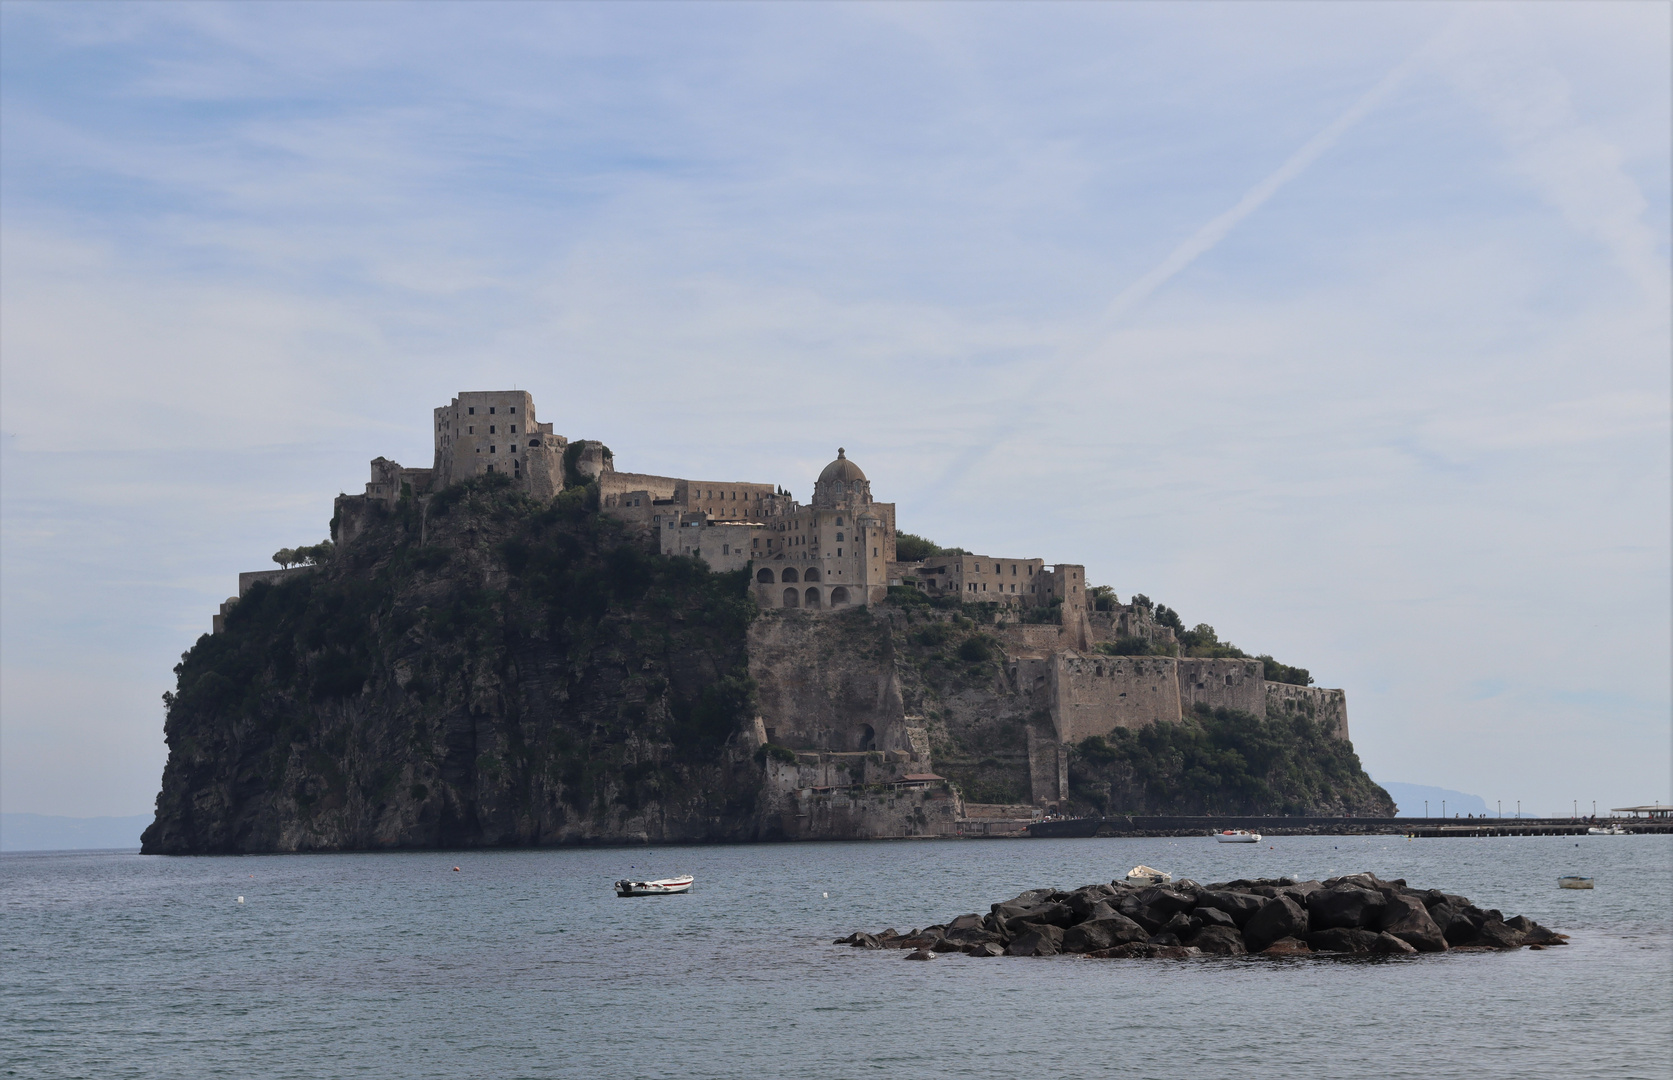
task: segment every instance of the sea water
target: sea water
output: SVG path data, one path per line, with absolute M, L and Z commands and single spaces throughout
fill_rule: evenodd
M 27 1077 L 484 1077 L 1164 1077 L 1659 1078 L 1673 1074 L 1673 836 L 1406 839 L 1398 837 L 1277 837 L 1249 847 L 1200 838 L 893 842 L 182 858 L 112 852 L 0 856 L 0 1072 Z M 855 929 L 907 931 L 987 907 L 1026 888 L 1110 881 L 1140 862 L 1203 882 L 1269 876 L 1321 878 L 1364 870 L 1459 894 L 1572 935 L 1571 945 L 1539 951 L 1355 959 L 1142 961 L 942 957 L 928 964 L 830 943 Z M 690 895 L 618 900 L 613 879 L 695 873 Z M 1595 891 L 1559 890 L 1563 874 L 1594 876 Z

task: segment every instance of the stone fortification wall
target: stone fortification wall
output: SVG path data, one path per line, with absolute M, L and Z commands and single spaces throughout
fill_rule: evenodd
M 1268 682 L 1264 684 L 1266 709 L 1282 713 L 1303 713 L 1323 724 L 1336 737 L 1345 740 L 1350 739 L 1344 690 L 1309 686 L 1305 687 L 1286 683 Z
M 1068 640 L 1061 626 L 1050 624 L 1009 624 L 993 628 L 992 633 L 1000 642 L 1007 655 L 1018 656 L 1043 657 L 1068 647 Z
M 1168 657 L 1118 657 L 1062 652 L 1051 657 L 1049 684 L 1052 716 L 1058 739 L 1069 744 L 1094 735 L 1106 735 L 1116 728 L 1136 729 L 1160 720 L 1176 722 L 1182 718 L 1179 661 Z
M 1182 713 L 1190 713 L 1199 705 L 1212 709 L 1225 708 L 1261 716 L 1265 714 L 1267 699 L 1262 661 L 1250 659 L 1224 659 L 1182 658 L 1178 660 L 1180 705 Z
M 761 811 L 762 833 L 791 840 L 814 839 L 886 839 L 958 835 L 963 806 L 958 793 L 942 781 L 924 787 L 909 787 L 886 782 L 842 784 L 831 786 L 805 784 L 806 763 L 789 764 L 770 760 Z
M 801 610 L 779 609 L 762 611 L 748 631 L 749 672 L 757 685 L 759 710 L 769 741 L 796 749 L 909 751 L 911 747 L 895 664 L 894 647 L 888 621 L 859 607 L 823 618 Z
M 283 581 L 315 572 L 318 568 L 312 565 L 306 565 L 287 568 L 281 568 L 248 572 L 241 572 L 238 576 L 238 596 L 243 597 L 253 585 L 260 582 L 275 586 Z

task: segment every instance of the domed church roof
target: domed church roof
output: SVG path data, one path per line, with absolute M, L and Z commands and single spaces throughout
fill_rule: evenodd
M 865 473 L 854 463 L 846 458 L 844 448 L 839 447 L 837 459 L 828 464 L 818 478 L 820 484 L 836 481 L 850 482 L 867 480 Z

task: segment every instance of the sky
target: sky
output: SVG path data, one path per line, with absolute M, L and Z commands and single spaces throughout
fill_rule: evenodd
M 121 816 L 151 809 L 164 760 L 161 693 L 241 571 L 269 566 L 272 551 L 325 538 L 335 494 L 361 490 L 371 457 L 430 464 L 429 411 L 462 390 L 526 388 L 560 434 L 605 440 L 625 470 L 776 483 L 803 497 L 841 444 L 910 531 L 982 553 L 1086 564 L 1090 581 L 1154 599 L 1346 692 L 1354 746 L 1372 777 L 1468 792 L 1532 814 L 1668 800 L 1673 759 L 1670 380 L 1670 7 L 1665 4 L 774 4 L 28 3 L 0 3 L 0 810 Z

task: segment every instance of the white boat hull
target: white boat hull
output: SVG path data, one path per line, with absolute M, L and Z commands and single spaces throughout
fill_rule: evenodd
M 1558 883 L 1560 888 L 1569 889 L 1579 889 L 1590 890 L 1594 888 L 1593 879 L 1589 878 L 1572 876 L 1559 878 Z
M 690 875 L 681 875 L 671 878 L 643 881 L 621 880 L 616 882 L 614 886 L 619 897 L 628 897 L 677 894 L 688 892 L 694 883 L 694 878 Z
M 1141 865 L 1133 869 L 1126 877 L 1126 881 L 1129 885 L 1140 886 L 1151 886 L 1171 883 L 1173 879 L 1170 873 L 1160 871 Z
M 1259 843 L 1262 839 L 1261 834 L 1240 830 L 1223 832 L 1216 834 L 1216 840 L 1220 843 Z

